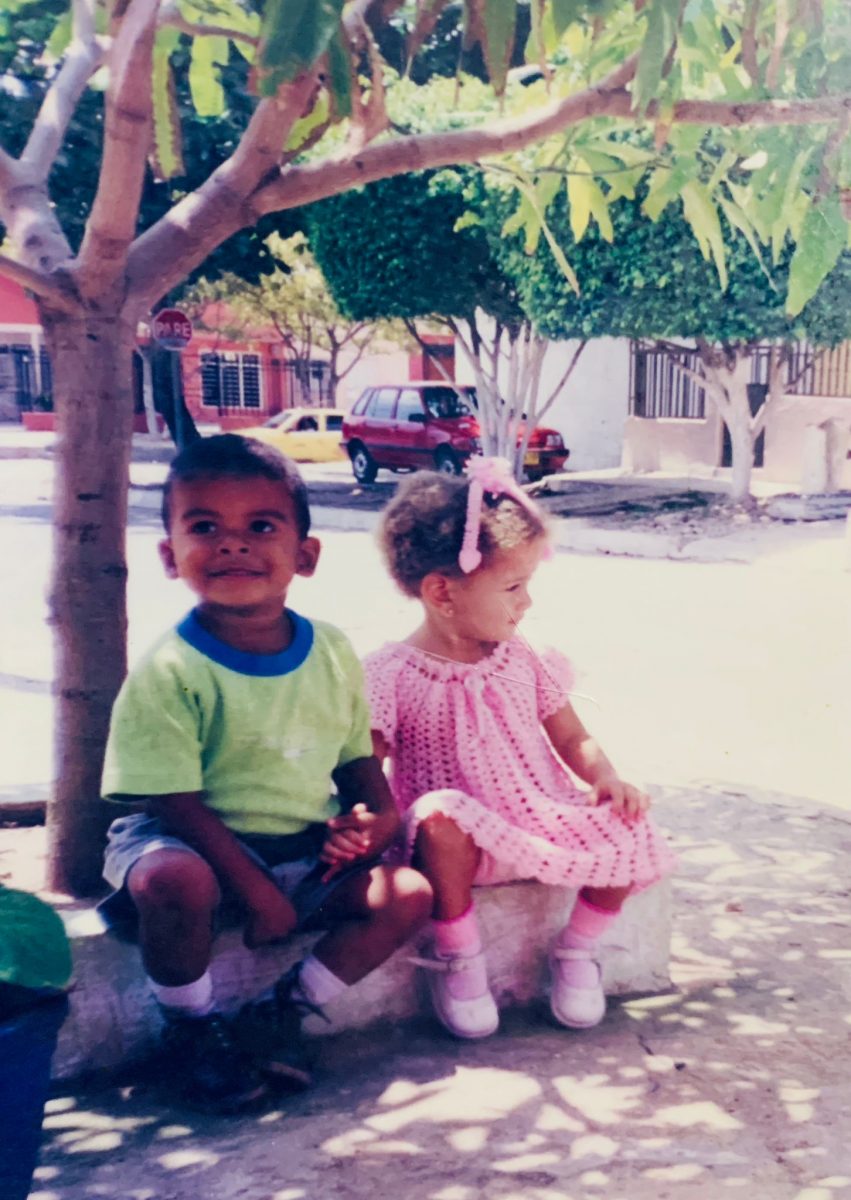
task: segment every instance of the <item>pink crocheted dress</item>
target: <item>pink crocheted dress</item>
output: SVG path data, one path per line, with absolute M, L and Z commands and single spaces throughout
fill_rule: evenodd
M 573 678 L 570 664 L 559 652 L 551 650 L 539 656 L 518 639 L 500 643 L 490 656 L 472 665 L 444 660 L 403 643 L 389 643 L 366 658 L 365 667 L 372 722 L 390 747 L 392 791 L 405 821 L 409 855 L 419 821 L 436 810 L 448 815 L 473 838 L 491 869 L 477 877 L 477 883 L 534 878 L 550 885 L 643 888 L 670 872 L 675 861 L 661 834 L 647 817 L 628 825 L 607 804 L 591 807 L 547 739 L 541 723 L 565 705 Z

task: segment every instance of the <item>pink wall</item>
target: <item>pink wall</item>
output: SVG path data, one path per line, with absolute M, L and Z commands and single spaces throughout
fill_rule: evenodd
M 0 276 L 0 326 L 11 324 L 26 324 L 38 327 L 40 322 L 35 303 L 29 299 L 22 287 L 10 279 Z

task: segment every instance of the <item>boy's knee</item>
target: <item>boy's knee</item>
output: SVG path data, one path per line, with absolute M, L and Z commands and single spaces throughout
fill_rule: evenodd
M 412 927 L 423 923 L 430 915 L 433 903 L 433 894 L 431 886 L 427 879 L 418 871 L 408 867 L 399 867 L 393 874 L 393 908 L 406 918 L 408 924 Z
M 136 906 L 142 910 L 173 908 L 199 913 L 211 912 L 219 903 L 220 893 L 216 877 L 207 863 L 193 854 L 168 852 L 157 852 L 144 857 L 135 864 L 128 875 L 127 886 Z

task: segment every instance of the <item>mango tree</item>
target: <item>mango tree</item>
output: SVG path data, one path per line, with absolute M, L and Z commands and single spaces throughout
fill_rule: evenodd
M 56 782 L 48 816 L 52 885 L 85 893 L 98 881 L 99 776 L 110 707 L 126 668 L 125 537 L 132 406 L 131 359 L 138 322 L 228 238 L 267 217 L 393 174 L 502 157 L 543 139 L 561 141 L 567 154 L 575 136 L 594 128 L 652 128 L 659 142 L 684 126 L 717 130 L 814 125 L 823 132 L 824 195 L 845 183 L 843 153 L 850 100 L 841 61 L 849 13 L 844 0 L 801 1 L 791 22 L 788 0 L 743 4 L 736 0 L 532 0 L 526 52 L 538 80 L 508 78 L 516 59 L 517 0 L 406 3 L 396 0 L 193 0 L 73 0 L 48 49 L 55 60 L 44 97 L 25 140 L 0 152 L 0 217 L 7 233 L 0 269 L 36 297 L 53 363 L 59 435 L 51 607 L 56 649 Z M 227 67 L 235 53 L 250 60 L 254 100 L 242 137 L 199 185 L 180 187 L 182 98 L 174 85 L 173 58 L 190 54 L 191 103 L 210 120 L 230 104 Z M 53 173 L 74 115 L 90 86 L 104 91 L 103 122 L 91 134 L 100 143 L 99 168 L 79 241 L 70 238 L 54 204 Z M 457 42 L 479 47 L 491 86 L 464 77 L 420 83 L 414 67 L 439 18 L 455 30 Z M 789 182 L 788 142 L 767 145 L 758 203 L 786 205 Z M 139 219 L 150 170 L 175 181 L 168 210 L 150 223 Z M 414 93 L 423 108 L 446 116 L 431 132 L 403 124 Z M 384 61 L 381 48 L 390 27 L 406 44 L 402 71 Z M 26 18 L 31 0 L 7 0 L 2 17 L 14 40 L 16 20 Z M 808 269 L 817 276 L 834 253 L 831 241 Z M 702 182 L 697 207 L 714 196 L 712 178 Z M 676 190 L 677 149 L 663 184 Z M 812 222 L 805 214 L 796 232 L 809 239 Z

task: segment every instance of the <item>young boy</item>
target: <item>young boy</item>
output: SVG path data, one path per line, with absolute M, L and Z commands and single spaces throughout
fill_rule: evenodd
M 306 488 L 295 466 L 269 446 L 233 434 L 196 441 L 173 461 L 164 490 L 161 556 L 168 577 L 182 579 L 198 597 L 198 606 L 157 644 L 129 675 L 114 706 L 101 790 L 108 799 L 145 802 L 146 812 L 122 817 L 111 826 L 104 873 L 109 883 L 135 906 L 144 965 L 165 1019 L 164 1038 L 170 1067 L 186 1084 L 187 1099 L 216 1111 L 238 1111 L 266 1095 L 264 1076 L 306 1085 L 310 1078 L 300 1038 L 300 1021 L 386 960 L 430 913 L 430 887 L 417 872 L 376 862 L 397 831 L 397 811 L 372 748 L 360 667 L 346 638 L 332 626 L 308 620 L 284 606 L 291 580 L 314 574 L 321 546 L 310 534 Z M 332 926 L 310 954 L 230 1024 L 215 1010 L 209 968 L 215 916 L 222 904 L 242 915 L 246 945 L 256 947 L 279 941 L 304 924 Z

